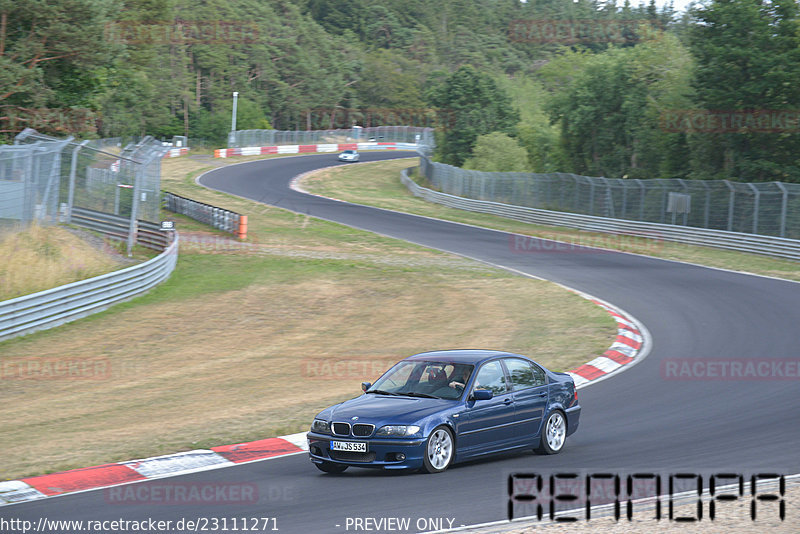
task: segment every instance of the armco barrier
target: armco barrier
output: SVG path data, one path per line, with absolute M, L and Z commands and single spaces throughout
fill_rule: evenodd
M 567 213 L 466 198 L 435 191 L 421 186 L 412 180 L 404 169 L 401 179 L 412 194 L 428 201 L 463 210 L 491 214 L 528 223 L 574 228 L 589 231 L 625 235 L 740 251 L 800 261 L 800 241 L 776 237 L 646 222 L 625 220 Z
M 337 152 L 348 150 L 418 150 L 420 146 L 413 143 L 385 142 L 367 142 L 362 143 L 317 144 L 301 145 L 258 146 L 237 148 L 219 149 L 214 152 L 214 158 L 223 158 L 235 156 L 250 156 L 274 154 L 287 154 Z
M 102 233 L 114 239 L 127 240 L 130 222 L 128 218 L 97 211 L 74 207 L 72 211 L 71 220 L 72 224 Z M 169 244 L 169 238 L 166 232 L 161 230 L 161 225 L 147 221 L 137 220 L 136 243 L 142 246 L 156 250 L 163 251 Z
M 235 234 L 242 239 L 246 238 L 247 217 L 231 211 L 164 191 L 163 196 L 163 207 L 168 210 L 188 217 L 223 231 Z
M 114 304 L 144 293 L 170 276 L 176 264 L 178 253 L 178 236 L 175 232 L 173 242 L 158 256 L 146 262 L 114 272 L 6 301 L 0 303 L 0 340 L 57 326 L 103 310 Z
M 188 154 L 189 150 L 188 148 L 171 148 L 164 154 L 163 159 L 178 157 Z

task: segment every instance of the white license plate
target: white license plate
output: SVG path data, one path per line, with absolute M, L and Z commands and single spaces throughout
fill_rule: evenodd
M 354 452 L 360 452 L 367 453 L 367 442 L 353 442 L 331 441 L 330 444 L 332 450 Z

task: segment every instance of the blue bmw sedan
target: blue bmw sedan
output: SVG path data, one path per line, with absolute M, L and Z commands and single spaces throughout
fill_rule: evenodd
M 327 473 L 341 473 L 351 466 L 404 470 L 418 469 L 431 473 L 443 473 L 452 463 L 502 451 L 531 448 L 542 454 L 557 454 L 563 449 L 566 438 L 577 430 L 581 410 L 573 380 L 568 374 L 551 371 L 524 356 L 504 352 L 481 350 L 453 350 L 421 353 L 404 359 L 392 367 L 373 384 L 362 383 L 363 395 L 325 409 L 316 416 L 307 435 L 310 459 L 319 469 Z

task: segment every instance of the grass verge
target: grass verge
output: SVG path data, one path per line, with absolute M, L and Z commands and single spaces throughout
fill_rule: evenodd
M 0 235 L 0 301 L 6 300 L 100 275 L 120 268 L 128 263 L 123 259 L 114 245 L 101 239 L 93 239 L 94 245 L 85 239 L 91 236 L 88 232 L 56 226 L 42 227 L 35 224 L 22 230 L 8 229 Z

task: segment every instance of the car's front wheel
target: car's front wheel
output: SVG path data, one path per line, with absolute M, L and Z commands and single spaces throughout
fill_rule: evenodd
M 454 454 L 454 442 L 452 434 L 448 427 L 443 425 L 434 429 L 426 441 L 424 460 L 424 470 L 430 473 L 440 473 L 445 471 L 452 462 Z
M 329 462 L 324 462 L 320 463 L 315 463 L 316 467 L 322 471 L 326 473 L 337 474 L 343 473 L 348 467 L 348 465 Z
M 545 454 L 557 454 L 563 449 L 566 438 L 566 420 L 564 415 L 560 410 L 555 410 L 548 416 L 541 434 L 540 443 L 538 447 L 534 449 L 536 453 Z

